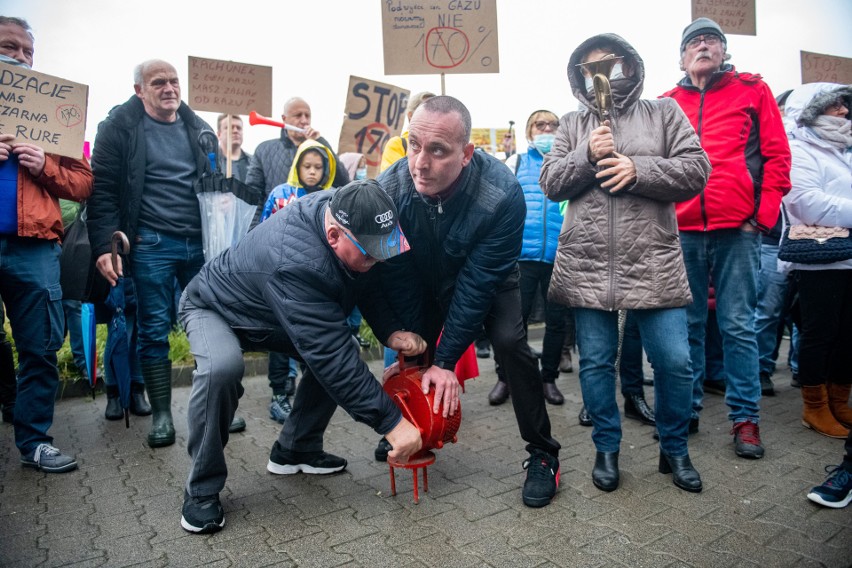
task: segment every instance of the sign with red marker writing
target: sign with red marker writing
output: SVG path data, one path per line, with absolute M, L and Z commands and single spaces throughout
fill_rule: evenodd
M 801 51 L 801 65 L 802 83 L 819 82 L 827 82 L 843 84 L 847 85 L 852 83 L 852 58 Z
M 88 86 L 27 69 L 23 67 L 0 64 L 0 133 L 15 135 L 15 143 L 28 143 L 36 145 L 48 153 L 79 159 L 83 156 L 83 150 L 86 122 Z
M 428 74 L 499 73 L 497 16 L 496 0 L 381 0 L 384 53 L 384 70 L 386 75 L 405 74 Z
M 189 56 L 189 75 L 188 104 L 193 110 L 242 115 L 247 115 L 253 110 L 268 117 L 272 112 L 272 67 Z
M 365 154 L 368 170 L 368 177 L 373 178 L 379 173 L 382 151 L 389 138 L 399 135 L 404 119 L 410 92 L 396 86 L 354 76 L 350 76 L 345 109 L 345 114 L 338 147 L 338 153 L 353 152 Z
M 702 17 L 710 18 L 720 26 L 726 36 L 730 34 L 747 35 L 756 35 L 756 17 L 755 0 L 692 0 L 692 14 L 693 20 Z

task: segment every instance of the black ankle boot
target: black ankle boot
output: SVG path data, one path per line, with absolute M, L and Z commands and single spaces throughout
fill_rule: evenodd
M 292 397 L 295 393 L 295 386 L 296 376 L 288 375 L 284 382 L 284 395 Z
M 564 397 L 556 386 L 554 382 L 543 382 L 543 388 L 545 400 L 549 403 L 553 405 L 562 405 L 564 402 Z
M 579 425 L 586 427 L 591 427 L 593 424 L 592 420 L 585 405 L 583 405 L 579 414 L 578 419 Z
M 702 491 L 702 484 L 700 476 L 693 466 L 688 455 L 676 457 L 668 456 L 661 451 L 659 461 L 659 472 L 665 474 L 672 473 L 673 483 L 678 487 L 689 492 L 698 493 Z
M 118 387 L 115 385 L 106 385 L 107 405 L 105 411 L 105 418 L 112 421 L 119 420 L 124 417 L 124 412 L 120 404 Z
M 624 414 L 626 418 L 634 419 L 648 425 L 655 426 L 656 424 L 654 413 L 649 407 L 645 399 L 644 394 L 630 394 L 625 396 L 624 401 Z
M 152 409 L 145 397 L 145 388 L 144 383 L 131 382 L 130 413 L 131 413 L 137 416 L 147 416 L 152 414 Z
M 488 395 L 489 404 L 494 406 L 504 404 L 509 397 L 510 392 L 507 383 L 504 381 L 498 380 L 497 382 Z
M 597 452 L 592 477 L 594 485 L 601 490 L 609 492 L 614 491 L 619 486 L 619 477 L 618 460 L 619 452 Z
M 171 361 L 166 359 L 142 363 L 142 372 L 153 413 L 151 430 L 148 435 L 148 445 L 153 448 L 168 446 L 175 443 L 175 431 L 171 411 Z

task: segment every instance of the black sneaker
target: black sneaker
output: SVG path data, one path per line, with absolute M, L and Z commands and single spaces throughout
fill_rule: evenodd
M 22 455 L 20 459 L 23 466 L 30 467 L 49 473 L 61 473 L 73 470 L 77 468 L 77 462 L 73 457 L 62 454 L 57 448 L 49 444 L 43 443 L 37 446 L 32 452 Z
M 760 378 L 761 396 L 775 396 L 774 385 L 769 373 L 760 373 L 759 380 Z
M 192 497 L 185 491 L 184 503 L 182 508 L 181 527 L 190 533 L 205 534 L 217 532 L 223 528 L 225 523 L 224 512 L 220 502 L 218 494 L 210 496 Z
M 387 461 L 388 454 L 393 448 L 391 444 L 384 437 L 380 439 L 374 452 L 374 456 L 377 461 L 383 462 Z
M 323 475 L 342 471 L 347 465 L 347 460 L 322 451 L 316 452 L 291 452 L 281 448 L 277 440 L 272 448 L 269 461 L 266 469 L 273 474 L 283 475 L 294 474 L 300 472 Z
M 761 442 L 759 431 L 759 426 L 755 423 L 747 420 L 734 424 L 731 433 L 734 437 L 736 455 L 749 459 L 761 459 L 764 455 L 764 449 Z
M 523 468 L 527 470 L 527 476 L 523 487 L 522 496 L 523 503 L 527 506 L 536 508 L 548 505 L 554 497 L 559 484 L 560 472 L 560 467 L 558 458 L 540 450 L 534 450 L 531 455 L 523 464 Z

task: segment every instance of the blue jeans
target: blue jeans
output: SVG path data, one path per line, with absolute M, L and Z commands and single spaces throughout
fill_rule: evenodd
M 643 353 L 642 340 L 636 316 L 629 310 L 626 319 L 622 347 L 621 359 L 619 369 L 619 375 L 621 386 L 621 392 L 624 397 L 631 395 L 644 395 Z
M 778 329 L 782 312 L 787 298 L 788 281 L 788 275 L 777 270 L 778 252 L 779 246 L 762 242 L 760 249 L 760 268 L 758 276 L 758 301 L 755 316 L 755 331 L 757 338 L 759 358 L 759 373 L 771 375 L 775 370 L 775 360 L 774 355 L 778 338 Z
M 677 457 L 689 454 L 687 444 L 692 386 L 686 308 L 662 309 L 633 310 L 628 313 L 635 318 L 645 349 L 654 372 L 655 412 L 661 451 L 671 456 Z M 618 344 L 618 313 L 614 312 L 575 307 L 577 343 L 580 357 L 579 377 L 584 402 L 593 422 L 592 439 L 599 452 L 619 452 L 622 435 L 619 410 L 616 401 L 615 378 L 615 366 Z
M 704 376 L 705 380 L 718 380 L 725 381 L 724 362 L 724 354 L 721 334 L 719 330 L 715 308 L 708 311 L 706 330 L 705 333 L 705 372 Z
M 760 234 L 735 229 L 723 229 L 708 232 L 680 231 L 680 237 L 689 284 L 694 300 L 687 308 L 689 339 L 694 380 L 692 405 L 693 417 L 697 418 L 703 407 L 703 383 L 705 376 L 705 337 L 708 312 L 707 302 L 709 282 L 712 276 L 715 290 L 717 323 L 722 336 L 726 385 L 726 402 L 729 408 L 728 418 L 734 422 L 749 421 L 758 422 L 760 392 L 757 339 L 754 328 L 754 317 L 757 304 L 757 277 L 759 266 Z
M 5 304 L 19 358 L 18 365 L 17 399 L 15 408 L 14 427 L 16 444 L 22 455 L 31 452 L 41 443 L 52 443 L 53 439 L 48 433 L 53 421 L 54 403 L 59 381 L 56 352 L 61 347 L 64 337 L 64 315 L 62 305 L 62 293 L 59 281 L 59 258 L 61 249 L 58 243 L 41 239 L 2 235 L 0 239 L 0 294 Z
M 69 337 L 69 341 L 75 366 L 81 371 L 87 370 L 87 365 L 83 343 L 82 321 L 81 317 L 82 303 L 76 300 L 64 300 L 62 301 L 65 318 L 65 329 Z
M 169 359 L 169 335 L 172 325 L 172 316 L 175 293 L 174 282 L 176 277 L 182 290 L 204 265 L 201 237 L 179 237 L 140 226 L 131 249 L 132 274 L 136 288 L 138 307 L 137 317 L 138 331 L 138 351 L 141 362 Z

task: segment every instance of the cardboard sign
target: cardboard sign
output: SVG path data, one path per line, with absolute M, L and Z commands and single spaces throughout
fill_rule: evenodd
M 693 20 L 702 17 L 707 17 L 718 23 L 726 36 L 730 34 L 747 35 L 756 35 L 756 19 L 755 0 L 692 0 L 692 14 Z
M 82 158 L 86 123 L 88 86 L 27 69 L 23 67 L 0 64 L 0 133 L 15 135 L 15 143 L 30 143 L 42 148 L 45 152 L 78 159 Z
M 350 75 L 344 118 L 338 148 L 338 153 L 353 152 L 364 154 L 367 161 L 368 177 L 373 178 L 378 174 L 383 149 L 389 138 L 399 135 L 403 122 L 410 92 L 396 86 Z
M 189 75 L 188 104 L 193 110 L 242 115 L 248 115 L 252 109 L 265 116 L 270 116 L 272 112 L 272 68 L 268 67 L 235 62 L 189 56 Z
M 802 83 L 819 82 L 827 82 L 843 84 L 847 85 L 852 83 L 852 58 L 842 57 L 803 51 L 801 51 L 801 69 Z
M 496 0 L 381 0 L 385 74 L 499 73 L 498 38 Z

